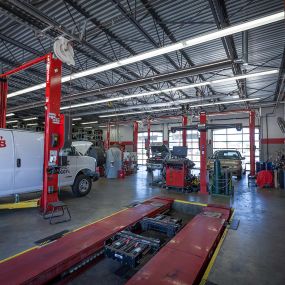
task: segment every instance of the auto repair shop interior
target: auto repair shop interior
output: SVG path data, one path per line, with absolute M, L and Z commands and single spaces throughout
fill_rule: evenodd
M 174 284 L 230 285 L 241 284 L 285 285 L 285 235 L 285 114 L 284 94 L 285 46 L 284 1 L 279 0 L 55 0 L 0 0 L 0 280 L 0 284 L 129 284 L 165 285 Z

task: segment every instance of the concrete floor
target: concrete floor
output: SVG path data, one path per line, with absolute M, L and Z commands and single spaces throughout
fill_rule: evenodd
M 285 212 L 285 191 L 264 189 L 258 190 L 254 187 L 248 190 L 246 178 L 239 182 L 235 182 L 236 193 L 234 199 L 195 194 L 184 194 L 172 192 L 149 186 L 151 178 L 142 168 L 137 175 L 127 177 L 123 180 L 113 180 L 101 179 L 93 184 L 93 188 L 88 196 L 80 198 L 74 198 L 68 188 L 61 192 L 61 200 L 65 201 L 69 206 L 72 217 L 70 222 L 50 226 L 39 214 L 37 209 L 9 210 L 0 212 L 0 260 L 34 246 L 34 242 L 65 229 L 71 230 L 111 214 L 123 208 L 134 201 L 142 201 L 157 195 L 168 196 L 183 200 L 217 203 L 231 205 L 236 209 L 235 218 L 240 219 L 240 224 L 238 230 L 230 230 L 225 240 L 209 276 L 209 281 L 219 285 L 228 284 L 285 284 L 285 272 L 283 268 L 285 261 L 285 224 L 284 220 Z M 35 197 L 39 194 L 30 194 L 28 198 Z M 8 199 L 0 199 L 0 203 L 6 201 Z

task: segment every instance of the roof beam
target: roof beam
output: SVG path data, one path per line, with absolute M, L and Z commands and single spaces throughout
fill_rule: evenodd
M 220 29 L 225 28 L 230 26 L 230 22 L 229 21 L 225 3 L 224 4 L 224 0 L 208 0 L 211 9 L 217 28 Z M 232 35 L 228 35 L 230 36 L 223 37 L 222 40 L 223 45 L 228 58 L 232 60 L 233 60 L 233 64 L 232 68 L 234 75 L 238 75 L 242 74 L 242 71 L 239 64 L 235 63 L 234 60 L 238 59 L 238 55 L 236 49 L 233 37 Z M 246 79 L 241 79 L 243 80 L 237 80 L 237 84 L 239 91 L 240 98 L 241 97 L 247 97 L 246 83 Z

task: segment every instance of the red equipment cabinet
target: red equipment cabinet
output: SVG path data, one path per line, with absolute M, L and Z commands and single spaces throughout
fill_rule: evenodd
M 166 162 L 166 187 L 181 188 L 187 187 L 187 178 L 189 171 L 188 164 L 188 160 L 186 159 L 171 159 Z

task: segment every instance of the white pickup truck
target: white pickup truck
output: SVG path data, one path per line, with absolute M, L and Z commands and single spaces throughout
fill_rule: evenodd
M 43 178 L 43 166 L 44 144 L 44 134 L 20 130 L 0 129 L 0 197 L 38 191 L 42 190 Z M 96 160 L 92 157 L 79 155 L 74 147 L 68 150 L 63 150 L 67 156 L 67 166 L 62 166 L 58 177 L 59 183 L 59 187 L 70 186 L 75 196 L 85 196 L 90 192 L 93 180 L 98 177 L 96 174 Z

